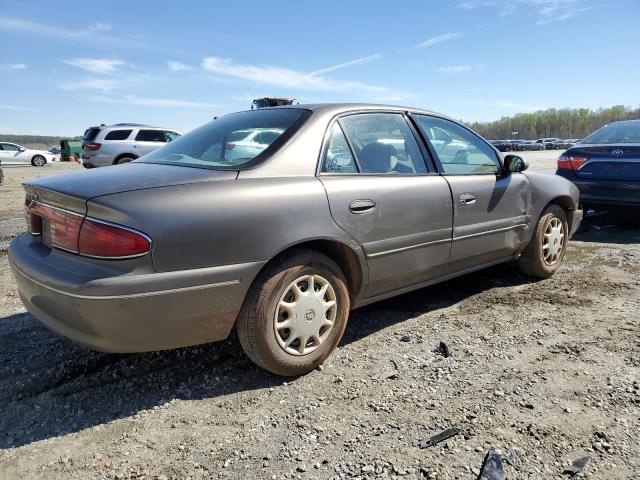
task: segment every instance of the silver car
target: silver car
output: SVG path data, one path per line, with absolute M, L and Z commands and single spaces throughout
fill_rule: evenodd
M 127 163 L 151 152 L 159 148 L 165 144 L 181 136 L 180 133 L 168 129 L 138 124 L 121 123 L 108 126 L 104 125 L 89 128 L 84 133 L 82 141 L 83 150 L 82 155 L 82 163 L 85 168 L 92 168 Z
M 28 310 L 51 329 L 94 349 L 116 352 L 134 352 L 175 348 L 225 339 L 235 327 L 244 351 L 258 366 L 280 375 L 300 375 L 320 365 L 339 344 L 352 309 L 490 266 L 515 260 L 524 273 L 544 279 L 560 268 L 570 235 L 578 228 L 582 217 L 576 186 L 559 176 L 527 171 L 527 162 L 514 154 L 503 157 L 495 148 L 472 131 L 445 116 L 417 109 L 374 105 L 347 104 L 284 107 L 228 114 L 127 165 L 35 180 L 25 185 L 28 232 L 13 240 L 8 254 L 21 297 Z M 244 149 L 241 157 L 228 141 L 252 131 L 279 132 L 260 148 Z

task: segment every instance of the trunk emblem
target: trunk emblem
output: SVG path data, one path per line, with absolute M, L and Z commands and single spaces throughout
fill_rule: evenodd
M 615 156 L 622 156 L 624 153 L 625 152 L 621 149 L 615 149 L 611 151 L 611 154 Z

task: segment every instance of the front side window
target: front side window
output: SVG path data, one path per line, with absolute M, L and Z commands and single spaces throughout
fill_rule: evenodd
M 340 125 L 336 122 L 333 126 L 327 147 L 325 151 L 322 167 L 322 173 L 357 173 L 358 171 L 356 164 L 352 155 L 345 137 Z
M 5 151 L 18 151 L 19 149 L 18 145 L 10 144 L 4 143 L 6 144 L 2 144 Z
M 341 118 L 339 122 L 353 149 L 362 173 L 387 174 L 414 174 L 427 173 L 427 169 L 415 138 L 401 113 L 367 113 L 350 115 Z
M 107 140 L 126 140 L 129 136 L 131 134 L 132 130 L 115 130 L 110 132 L 109 132 L 105 135 L 104 139 Z
M 217 169 L 238 169 L 247 168 L 258 163 L 280 148 L 288 138 L 295 133 L 311 114 L 308 110 L 293 108 L 285 109 L 270 109 L 241 112 L 223 116 L 172 141 L 161 148 L 135 161 L 142 163 L 157 163 Z
M 428 138 L 442 167 L 444 173 L 453 174 L 494 174 L 500 171 L 501 167 L 494 150 L 481 139 L 465 128 L 453 122 L 440 118 L 423 115 L 414 115 L 417 124 L 424 136 Z

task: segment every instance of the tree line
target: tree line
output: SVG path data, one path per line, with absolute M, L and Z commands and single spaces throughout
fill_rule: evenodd
M 585 108 L 564 108 L 560 109 L 552 108 L 531 113 L 523 113 L 490 122 L 464 122 L 468 126 L 488 139 L 509 139 L 513 138 L 528 139 L 535 139 L 549 137 L 554 137 L 566 139 L 581 139 L 606 124 L 614 121 L 634 119 L 640 119 L 640 107 L 634 108 L 619 105 L 611 107 L 593 110 Z M 513 135 L 512 132 L 519 132 Z
M 72 138 L 68 137 L 48 136 L 32 135 L 1 134 L 0 134 L 0 142 L 5 142 L 14 143 L 29 148 L 48 150 L 51 146 L 60 146 L 60 140 L 80 140 L 80 137 L 76 137 Z

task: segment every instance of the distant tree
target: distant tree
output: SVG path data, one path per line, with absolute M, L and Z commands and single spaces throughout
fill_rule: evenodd
M 519 131 L 518 138 L 534 139 L 547 137 L 570 138 L 582 138 L 608 123 L 621 120 L 640 119 L 640 107 L 633 108 L 618 105 L 607 108 L 601 108 L 594 110 L 583 108 L 572 109 L 568 108 L 558 109 L 552 108 L 531 113 L 517 114 L 511 117 L 503 117 L 499 120 L 491 122 L 479 122 L 467 123 L 467 125 L 488 139 L 511 139 L 513 131 Z

